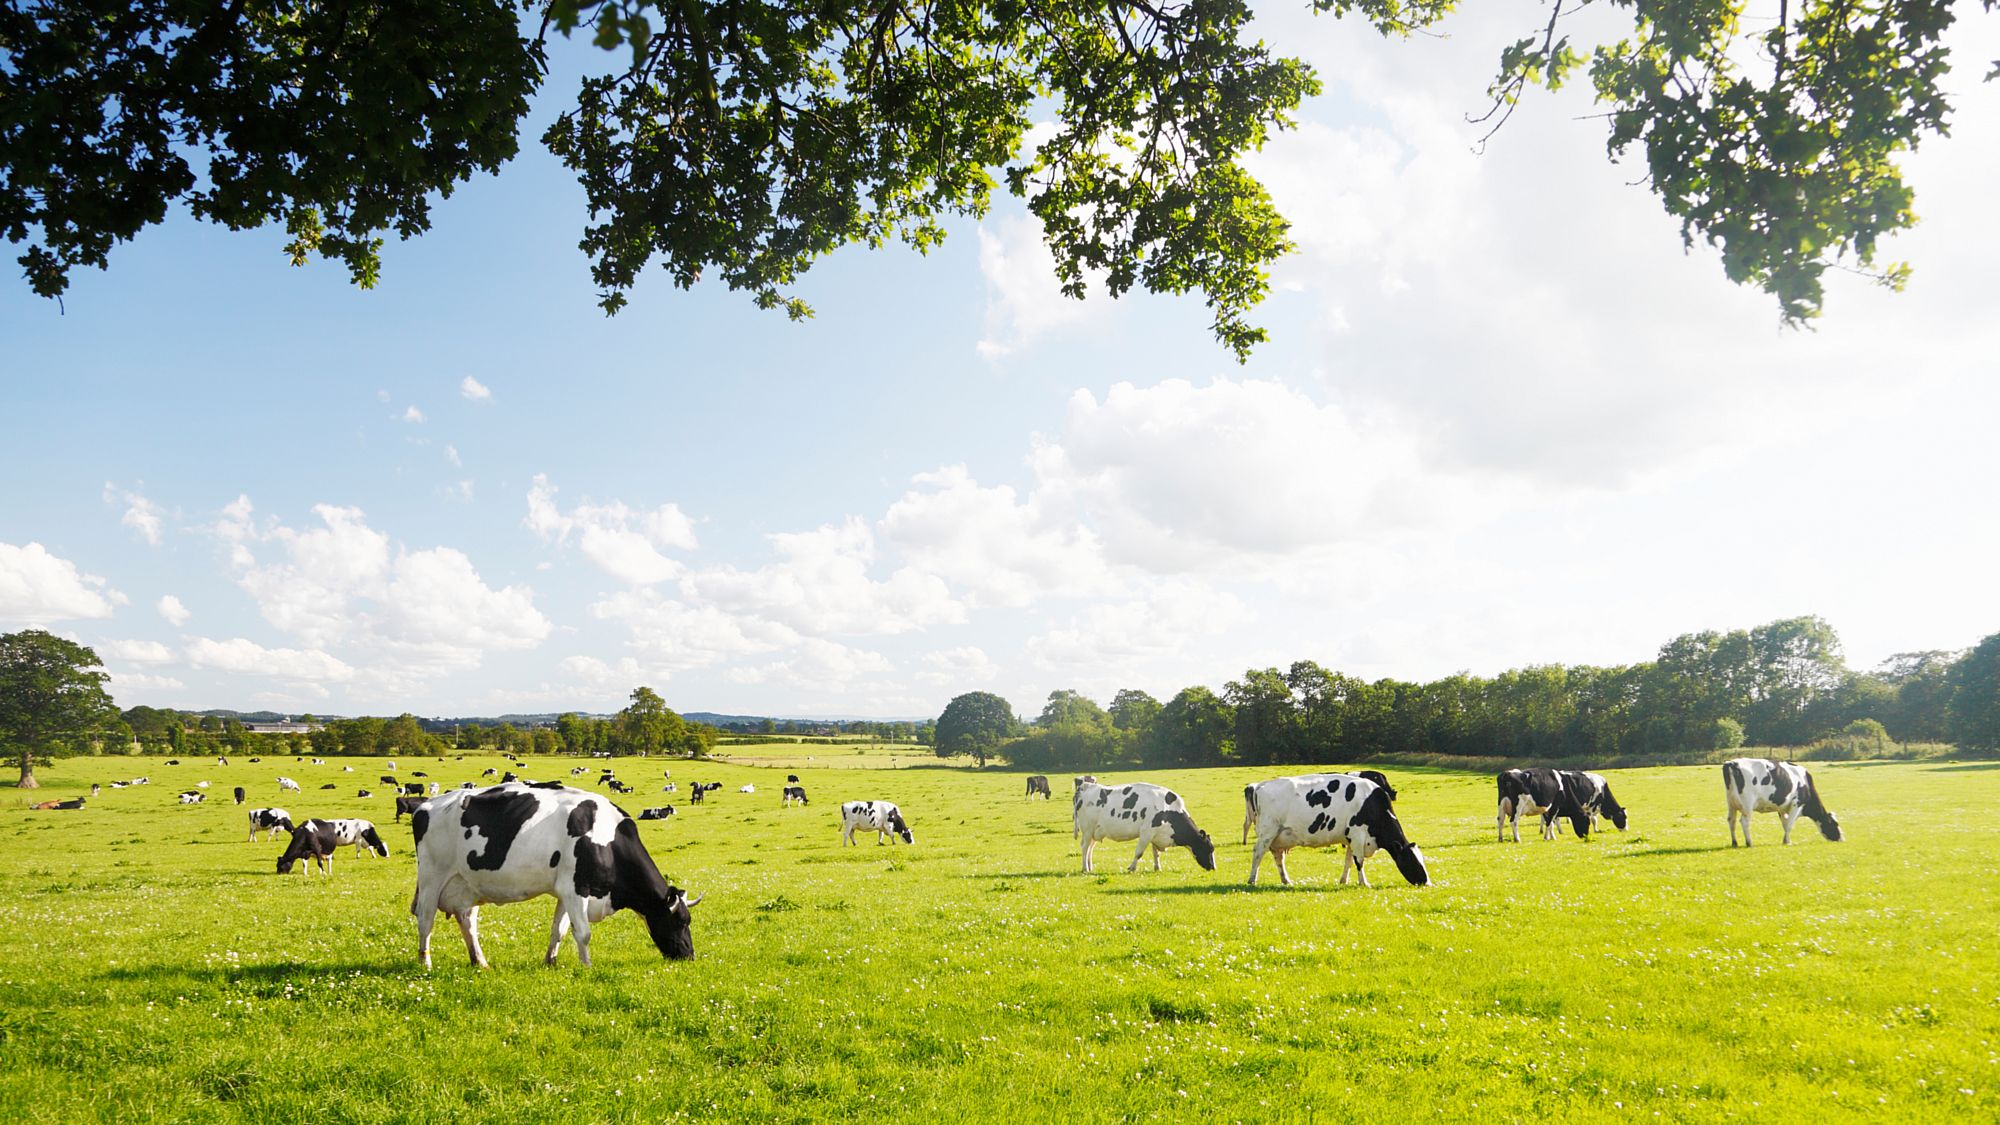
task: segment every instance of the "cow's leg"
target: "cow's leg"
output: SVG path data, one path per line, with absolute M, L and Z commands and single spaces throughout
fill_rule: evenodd
M 1269 846 L 1270 842 L 1260 833 L 1257 843 L 1254 848 L 1248 881 L 1248 885 L 1255 885 L 1261 861 Z
M 1744 846 L 1749 848 L 1752 844 L 1751 832 L 1753 817 L 1751 811 L 1747 809 L 1740 812 L 1742 822 Z
M 435 891 L 427 895 L 421 883 L 413 897 L 411 911 L 416 920 L 418 930 L 420 963 L 427 971 L 431 966 L 431 937 L 438 910 L 439 893 Z
M 1145 854 L 1150 842 L 1146 833 L 1142 832 L 1138 839 L 1135 854 L 1127 869 L 1128 874 L 1135 872 L 1138 864 Z
M 1093 835 L 1082 839 L 1081 855 L 1082 863 L 1082 869 L 1084 873 L 1093 873 L 1093 854 L 1096 841 L 1096 837 Z
M 1738 811 L 1732 802 L 1728 809 L 1727 819 L 1731 835 L 1731 844 L 1732 848 L 1738 847 L 1737 828 Z
M 586 968 L 592 965 L 589 947 L 591 931 L 587 902 L 582 896 L 575 896 L 567 902 L 567 914 L 580 963 Z
M 1360 887 L 1367 888 L 1371 886 L 1366 878 L 1365 869 L 1363 865 L 1363 861 L 1358 855 L 1354 857 L 1354 869 L 1358 878 L 1358 883 Z
M 569 916 L 560 898 L 556 906 L 552 923 L 550 940 L 545 957 L 545 964 L 550 967 L 557 965 L 560 943 L 569 929 Z
M 1802 805 L 1795 805 L 1788 811 L 1782 813 L 1783 837 L 1782 843 L 1789 845 L 1791 831 L 1793 826 L 1800 815 Z
M 1503 798 L 1498 804 L 1496 814 L 1496 842 L 1506 842 L 1506 828 L 1509 803 Z
M 1289 849 L 1279 850 L 1275 848 L 1272 852 L 1280 876 L 1282 885 L 1291 885 L 1286 864 L 1286 860 Z
M 479 907 L 475 905 L 464 908 L 456 916 L 472 965 L 482 969 L 490 967 L 480 947 L 477 929 Z
M 1518 803 L 1516 803 L 1510 812 L 1509 817 L 1509 822 L 1512 834 L 1512 841 L 1516 843 L 1520 842 L 1518 823 L 1520 812 Z
M 1350 865 L 1354 864 L 1353 848 L 1351 843 L 1343 842 L 1343 862 L 1342 871 L 1339 883 L 1343 885 L 1347 884 Z
M 843 846 L 852 846 L 853 842 L 853 833 L 854 829 L 852 825 L 844 826 L 842 841 Z

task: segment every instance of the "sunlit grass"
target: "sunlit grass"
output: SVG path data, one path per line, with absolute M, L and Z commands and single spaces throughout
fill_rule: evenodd
M 675 803 L 681 815 L 640 829 L 664 871 L 698 894 L 694 963 L 663 962 L 637 919 L 620 914 L 595 931 L 596 969 L 539 966 L 553 901 L 489 908 L 482 924 L 492 972 L 471 971 L 449 922 L 439 926 L 433 973 L 416 968 L 408 828 L 392 826 L 380 761 L 183 766 L 118 758 L 70 760 L 41 771 L 47 797 L 72 795 L 91 781 L 151 774 L 151 786 L 105 793 L 82 812 L 38 812 L 0 801 L 0 1103 L 9 1121 L 654 1121 L 663 1119 L 1286 1120 L 1429 1116 L 1802 1120 L 1860 1116 L 1967 1121 L 2000 1117 L 2000 960 L 1996 955 L 1999 768 L 1932 763 L 1815 765 L 1814 773 L 1850 839 L 1833 846 L 1806 828 L 1781 849 L 1775 817 L 1758 818 L 1759 848 L 1730 850 L 1716 768 L 1621 770 L 1611 782 L 1634 816 L 1629 833 L 1496 845 L 1489 776 L 1396 770 L 1400 812 L 1439 882 L 1411 889 L 1385 860 L 1370 866 L 1375 890 L 1339 886 L 1337 853 L 1294 855 L 1295 887 L 1243 887 L 1249 850 L 1237 844 L 1243 784 L 1272 770 L 1158 772 L 1221 845 L 1214 874 L 1171 852 L 1162 873 L 1123 874 L 1130 851 L 1103 843 L 1099 876 L 1080 875 L 1062 777 L 1055 802 L 1024 801 L 1020 773 L 616 762 L 637 791 L 623 807 Z M 247 843 L 234 785 L 301 815 L 370 815 L 396 850 L 388 860 L 341 853 L 332 881 L 273 873 L 281 843 Z M 838 845 L 838 802 L 895 799 L 911 818 L 916 846 Z M 452 785 L 502 760 L 399 761 Z M 814 805 L 779 809 L 783 772 L 801 773 Z M 202 777 L 213 782 L 206 805 L 179 807 L 173 795 Z M 706 806 L 686 804 L 687 781 L 723 781 Z M 530 763 L 529 776 L 567 778 L 568 760 Z M 274 801 L 278 772 L 308 787 Z M 657 793 L 668 768 L 684 792 Z

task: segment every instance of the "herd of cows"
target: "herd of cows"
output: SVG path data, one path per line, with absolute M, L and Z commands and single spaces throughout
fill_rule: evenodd
M 401 783 L 395 802 L 397 820 L 410 816 L 418 875 L 410 909 L 417 922 L 420 961 L 429 968 L 431 932 L 440 913 L 456 920 L 473 965 L 487 967 L 478 934 L 478 908 L 551 895 L 557 900 L 545 961 L 553 966 L 565 934 L 572 935 L 580 962 L 588 967 L 591 926 L 622 909 L 642 917 L 655 944 L 667 959 L 692 958 L 691 911 L 702 899 L 668 883 L 643 845 L 634 819 L 605 796 L 559 781 L 531 781 L 508 772 L 490 785 L 467 781 L 448 791 L 431 782 Z M 1243 840 L 1255 834 L 1248 881 L 1254 885 L 1267 854 L 1288 886 L 1286 857 L 1293 848 L 1343 847 L 1342 884 L 1351 871 L 1368 887 L 1364 863 L 1385 851 L 1409 884 L 1422 886 L 1432 881 L 1422 851 L 1407 836 L 1395 812 L 1396 791 L 1383 773 L 1367 770 L 1275 778 L 1244 787 Z M 1108 786 L 1085 774 L 1073 780 L 1073 836 L 1081 845 L 1082 871 L 1091 873 L 1097 841 L 1137 842 L 1128 873 L 1151 851 L 1155 871 L 1168 848 L 1186 847 L 1204 870 L 1215 870 L 1215 846 L 1173 790 L 1143 781 Z M 1555 839 L 1562 821 L 1586 839 L 1601 816 L 1623 831 L 1628 815 L 1600 773 L 1538 768 L 1506 770 L 1497 776 L 1496 837 L 1519 842 L 1519 818 L 1540 816 L 1543 839 Z M 1799 816 L 1812 820 L 1827 840 L 1840 841 L 1843 833 L 1807 770 L 1793 763 L 1741 757 L 1722 764 L 1732 847 L 1740 819 L 1746 846 L 1753 812 L 1779 813 L 1786 843 Z M 390 850 L 370 820 L 314 817 L 297 823 L 282 807 L 248 809 L 250 841 L 290 834 L 277 872 L 317 868 L 330 877 L 333 853 L 345 846 L 386 858 Z M 875 832 L 877 844 L 916 838 L 897 804 L 871 799 L 841 804 L 842 845 L 853 845 L 856 831 Z M 782 806 L 810 804 L 795 774 L 783 789 Z M 1047 776 L 1028 777 L 1027 797 L 1053 798 Z M 613 793 L 633 791 L 605 767 L 596 783 Z M 674 816 L 672 806 L 642 809 L 639 821 Z M 694 803 L 721 786 L 697 781 L 689 790 Z M 206 782 L 179 795 L 182 803 L 199 803 Z M 81 808 L 80 797 L 37 808 Z M 280 790 L 300 791 L 297 781 L 279 776 Z M 663 792 L 677 791 L 669 770 Z M 581 779 L 590 769 L 577 766 L 570 777 Z M 112 787 L 148 784 L 144 777 Z

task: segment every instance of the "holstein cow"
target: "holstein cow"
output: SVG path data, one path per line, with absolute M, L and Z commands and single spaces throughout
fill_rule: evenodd
M 745 794 L 754 794 L 756 791 L 754 784 L 745 784 L 739 788 L 739 792 Z
M 872 830 L 878 833 L 878 847 L 887 838 L 900 837 L 905 844 L 914 844 L 914 835 L 903 818 L 897 805 L 884 801 L 854 801 L 842 803 L 843 845 L 852 845 L 856 830 Z
M 573 930 L 579 961 L 590 966 L 590 926 L 627 907 L 642 915 L 655 944 L 668 959 L 692 958 L 691 908 L 700 903 L 666 881 L 643 846 L 634 821 L 604 797 L 551 782 L 534 786 L 507 784 L 443 795 L 413 817 L 419 875 L 410 910 L 417 920 L 421 964 L 430 968 L 430 935 L 440 911 L 457 919 L 473 965 L 487 968 L 477 933 L 478 907 L 554 894 L 557 904 L 545 961 L 553 966 L 565 932 Z
M 1257 818 L 1257 808 L 1254 796 L 1255 784 L 1246 786 L 1243 792 L 1245 805 L 1245 815 L 1240 843 L 1247 844 Z M 1351 776 L 1364 778 L 1374 783 L 1385 792 L 1392 805 L 1397 794 L 1384 774 L 1373 770 L 1352 771 Z M 1332 775 L 1300 775 L 1309 777 L 1326 776 Z
M 249 809 L 248 816 L 250 829 L 249 841 L 255 843 L 259 830 L 267 831 L 267 839 L 274 838 L 280 830 L 290 833 L 294 827 L 288 812 L 280 807 Z
M 1512 825 L 1514 842 L 1519 842 L 1518 820 L 1521 815 L 1539 815 L 1542 819 L 1542 839 L 1556 839 L 1556 817 L 1567 817 L 1579 838 L 1588 838 L 1591 817 L 1579 802 L 1580 794 L 1574 790 L 1574 783 L 1566 783 L 1563 772 L 1547 768 L 1507 770 L 1497 775 L 1498 808 L 1496 819 L 1496 837 L 1505 843 L 1508 826 Z
M 178 799 L 180 803 L 184 805 L 202 803 L 205 799 L 205 794 L 198 791 L 191 790 L 180 793 Z
M 783 788 L 781 800 L 781 807 L 788 807 L 795 802 L 803 807 L 809 805 L 806 790 L 800 785 L 788 785 Z
M 277 783 L 281 791 L 288 790 L 296 792 L 300 791 L 300 786 L 295 780 L 282 776 L 277 779 Z
M 1091 782 L 1078 783 L 1073 802 L 1074 835 L 1081 840 L 1082 871 L 1093 872 L 1093 853 L 1097 839 L 1138 840 L 1138 847 L 1126 871 L 1133 872 L 1149 846 L 1153 849 L 1154 868 L 1160 870 L 1160 853 L 1171 846 L 1187 846 L 1203 870 L 1215 869 L 1213 840 L 1193 823 L 1179 794 L 1158 785 L 1139 782 L 1110 787 Z
M 1341 881 L 1344 885 L 1351 865 L 1363 887 L 1369 886 L 1363 863 L 1378 850 L 1387 851 L 1408 883 L 1421 886 L 1430 882 L 1422 852 L 1409 840 L 1394 812 L 1386 788 L 1358 775 L 1331 774 L 1273 779 L 1252 786 L 1251 798 L 1257 810 L 1256 840 L 1248 882 L 1254 886 L 1263 856 L 1268 852 L 1275 860 L 1282 883 L 1290 884 L 1285 857 L 1294 846 L 1323 847 L 1338 844 L 1345 848 Z
M 244 788 L 239 786 L 234 788 L 233 794 L 235 803 L 240 806 L 245 802 L 247 794 Z
M 1565 790 L 1573 795 L 1588 817 L 1591 828 L 1595 830 L 1600 813 L 1609 819 L 1619 831 L 1626 831 L 1628 820 L 1626 809 L 1613 797 L 1606 778 L 1598 773 L 1583 771 L 1563 771 Z
M 395 803 L 395 821 L 399 823 L 404 814 L 414 814 L 425 802 L 427 798 L 419 796 L 399 796 L 394 799 Z
M 370 820 L 345 818 L 341 819 L 328 819 L 321 822 L 333 826 L 336 846 L 354 845 L 357 856 L 367 851 L 386 858 L 390 852 Z
M 334 830 L 327 822 L 320 820 L 309 820 L 292 830 L 290 842 L 286 850 L 277 861 L 278 874 L 289 874 L 300 859 L 306 861 L 303 873 L 309 877 L 314 863 L 318 865 L 322 874 L 330 876 L 330 861 L 336 847 Z
M 1742 821 L 1744 846 L 1751 846 L 1750 825 L 1753 812 L 1776 812 L 1781 814 L 1785 844 L 1789 844 L 1792 827 L 1801 815 L 1813 821 L 1827 841 L 1840 842 L 1844 837 L 1835 816 L 1826 807 L 1809 772 L 1803 766 L 1766 759 L 1741 758 L 1724 762 L 1723 769 L 1732 847 L 1736 846 L 1736 826 L 1739 815 Z
M 1026 780 L 1026 797 L 1031 798 L 1038 794 L 1047 799 L 1053 799 L 1048 779 L 1045 775 L 1031 775 Z
M 675 815 L 675 809 L 671 806 L 642 809 L 639 820 L 663 820 Z

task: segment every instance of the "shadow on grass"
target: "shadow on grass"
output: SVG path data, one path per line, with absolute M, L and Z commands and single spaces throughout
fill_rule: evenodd
M 128 966 L 108 969 L 95 975 L 95 979 L 109 981 L 159 983 L 178 980 L 194 983 L 278 982 L 311 979 L 326 976 L 396 978 L 424 975 L 424 971 L 413 955 L 407 964 L 353 961 L 279 964 L 259 964 L 212 968 L 169 965 Z
M 1933 766 L 1929 772 L 1952 772 L 1985 771 L 2000 769 L 2000 761 L 1994 762 L 1984 762 Z
M 970 872 L 960 876 L 961 879 L 973 881 L 988 879 L 1047 879 L 1090 878 L 1095 876 L 1078 869 L 1050 870 L 993 873 Z
M 1281 885 L 1274 880 L 1253 886 L 1237 881 L 1209 884 L 1186 884 L 1171 886 L 1107 886 L 1107 893 L 1122 894 L 1220 895 L 1238 893 L 1257 894 L 1336 893 L 1349 890 L 1365 890 L 1357 885 L 1342 886 L 1338 883 Z M 1371 892 L 1379 888 L 1366 888 Z
M 1617 853 L 1612 857 L 1617 859 L 1636 858 L 1648 858 L 1730 851 L 1730 846 L 1726 844 L 1667 847 L 1639 849 Z

